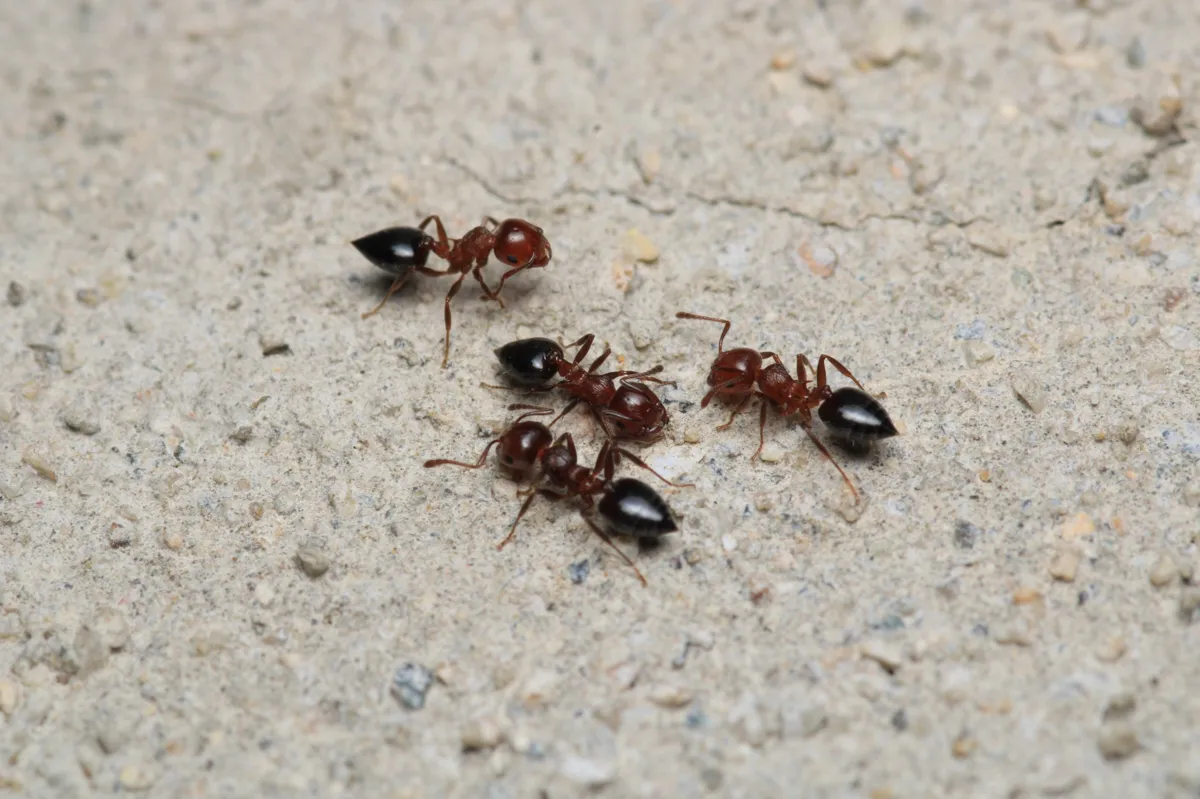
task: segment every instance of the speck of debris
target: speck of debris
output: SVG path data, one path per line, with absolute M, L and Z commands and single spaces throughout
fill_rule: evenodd
M 954 534 L 954 541 L 955 545 L 962 549 L 972 549 L 982 534 L 982 530 L 968 521 L 960 520 L 956 526 Z
M 423 666 L 412 663 L 404 663 L 394 674 L 391 689 L 392 694 L 405 706 L 416 711 L 424 707 L 426 695 L 433 683 L 434 677 L 431 671 Z
M 568 569 L 571 582 L 577 585 L 582 584 L 587 578 L 590 572 L 590 561 L 585 559 L 571 564 Z
M 11 307 L 19 307 L 24 304 L 27 298 L 27 291 L 23 285 L 15 281 L 10 281 L 7 290 L 7 300 Z
M 900 709 L 892 716 L 891 721 L 892 726 L 898 731 L 903 731 L 907 729 L 909 725 L 907 714 L 904 709 Z
M 243 425 L 238 427 L 230 434 L 229 438 L 235 442 L 244 444 L 252 438 L 253 434 L 253 428 L 248 425 Z
M 296 560 L 303 571 L 310 577 L 315 579 L 320 577 L 326 573 L 330 567 L 330 560 L 319 544 L 309 542 L 299 548 L 296 555 Z

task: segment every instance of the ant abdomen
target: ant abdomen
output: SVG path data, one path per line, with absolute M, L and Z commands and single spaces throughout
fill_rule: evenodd
M 898 434 L 897 429 L 880 402 L 865 391 L 852 387 L 843 387 L 833 392 L 819 407 L 818 414 L 824 423 L 841 438 L 856 448 L 861 448 L 876 441 L 892 437 Z
M 504 374 L 519 385 L 532 387 L 544 385 L 558 374 L 558 366 L 564 358 L 563 349 L 554 341 L 547 338 L 527 338 L 508 343 L 494 350 Z
M 431 250 L 429 238 L 420 229 L 408 227 L 391 227 L 362 237 L 351 242 L 358 251 L 374 265 L 391 274 L 402 275 L 417 266 L 425 266 Z
M 671 509 L 658 493 L 641 481 L 631 478 L 623 478 L 614 481 L 597 505 L 598 512 L 607 523 L 611 530 L 619 534 L 640 539 L 656 539 L 663 535 L 676 531 L 678 527 Z

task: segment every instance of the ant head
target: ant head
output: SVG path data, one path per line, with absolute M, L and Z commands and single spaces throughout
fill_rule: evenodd
M 518 384 L 526 386 L 542 386 L 558 373 L 558 365 L 564 358 L 563 349 L 555 341 L 545 338 L 530 338 L 511 342 L 494 350 L 504 374 Z
M 552 256 L 551 247 L 541 229 L 524 220 L 508 219 L 501 223 L 495 234 L 494 254 L 499 260 L 512 267 L 518 268 L 547 266 Z
M 523 421 L 515 423 L 501 436 L 498 448 L 498 459 L 501 467 L 519 477 L 531 477 L 538 466 L 539 457 L 553 442 L 553 435 L 545 425 L 536 421 Z

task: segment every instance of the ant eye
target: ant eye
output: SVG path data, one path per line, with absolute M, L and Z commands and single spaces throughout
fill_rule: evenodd
M 514 458 L 510 455 L 506 455 L 504 459 L 507 464 L 511 464 L 514 462 Z
M 513 255 L 509 255 L 506 260 L 510 263 L 512 264 L 516 264 L 519 262 L 518 261 L 517 257 Z

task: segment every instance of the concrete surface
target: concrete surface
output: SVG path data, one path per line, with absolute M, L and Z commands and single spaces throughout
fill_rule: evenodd
M 0 421 L 0 787 L 14 796 L 478 797 L 885 797 L 1196 796 L 1200 791 L 1198 619 L 1200 276 L 1194 243 L 1200 205 L 1195 122 L 1200 11 L 1193 2 L 686 2 L 170 2 L 53 3 L 1 12 L 3 368 Z M 663 548 L 634 555 L 650 581 L 644 589 L 565 504 L 537 504 L 511 547 L 496 551 L 518 502 L 498 473 L 423 470 L 426 457 L 473 458 L 510 417 L 507 396 L 478 386 L 496 378 L 493 347 L 530 334 L 570 340 L 592 331 L 629 367 L 665 366 L 669 437 L 644 453 L 657 468 L 698 488 L 665 491 L 682 528 Z M 906 431 L 865 459 L 838 454 L 864 495 L 859 508 L 796 424 L 771 416 L 765 463 L 750 463 L 758 434 L 753 411 L 721 433 L 725 407 L 699 408 L 718 328 L 674 319 L 680 309 L 732 318 L 730 344 L 843 359 Z M 347 241 L 431 213 L 459 234 L 486 215 L 525 217 L 544 227 L 555 249 L 549 268 L 511 281 L 503 311 L 468 283 L 456 302 L 451 367 L 441 371 L 443 281 L 421 277 L 365 322 L 388 282 Z M 599 448 L 582 413 L 566 422 L 589 461 Z

